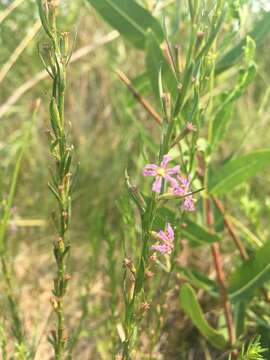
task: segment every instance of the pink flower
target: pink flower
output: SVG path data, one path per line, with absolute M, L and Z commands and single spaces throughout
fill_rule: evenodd
M 152 191 L 158 193 L 160 193 L 163 179 L 167 180 L 173 188 L 177 187 L 178 184 L 176 179 L 171 176 L 171 175 L 178 174 L 180 170 L 180 166 L 178 165 L 174 167 L 170 168 L 167 168 L 168 162 L 172 159 L 170 155 L 165 155 L 160 165 L 161 166 L 159 166 L 155 164 L 147 164 L 144 168 L 143 175 L 146 176 L 151 176 L 155 177 L 155 180 L 152 187 Z
M 183 203 L 181 207 L 184 211 L 187 211 L 192 212 L 196 210 L 195 208 L 194 197 L 193 199 L 192 195 L 190 195 L 185 197 Z
M 171 254 L 172 251 L 174 247 L 174 232 L 170 224 L 168 222 L 166 225 L 165 231 L 161 230 L 156 234 L 156 238 L 160 240 L 160 243 L 157 244 L 152 246 L 151 249 L 159 252 L 164 255 L 165 254 Z
M 195 211 L 195 207 L 194 198 L 190 195 L 186 196 L 190 191 L 190 181 L 189 177 L 187 178 L 178 175 L 177 178 L 178 182 L 176 187 L 173 187 L 170 191 L 175 195 L 177 195 L 184 198 L 183 202 L 181 206 L 182 210 L 191 212 Z
M 173 187 L 172 192 L 174 195 L 185 196 L 189 191 L 190 185 L 190 181 L 189 177 L 187 178 L 178 175 L 177 178 L 178 182 L 176 187 Z

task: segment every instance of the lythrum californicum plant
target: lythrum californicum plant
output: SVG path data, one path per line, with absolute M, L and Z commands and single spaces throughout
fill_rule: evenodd
M 47 71 L 52 79 L 52 90 L 49 109 L 49 113 L 51 128 L 48 132 L 49 140 L 50 150 L 55 162 L 54 167 L 55 169 L 49 187 L 57 202 L 58 208 L 53 215 L 53 221 L 57 232 L 53 250 L 57 268 L 56 276 L 54 282 L 52 304 L 56 317 L 56 329 L 52 331 L 49 340 L 54 348 L 55 358 L 59 360 L 64 358 L 65 348 L 67 340 L 67 335 L 65 327 L 64 298 L 70 276 L 67 270 L 67 261 L 70 251 L 70 241 L 67 234 L 70 221 L 71 209 L 71 198 L 72 176 L 71 171 L 73 147 L 70 142 L 68 133 L 69 127 L 64 118 L 64 112 L 66 81 L 66 71 L 71 54 L 70 53 L 67 33 L 60 33 L 57 28 L 56 13 L 60 2 L 56 0 L 46 0 L 44 4 L 41 0 L 38 0 L 38 4 L 40 17 L 43 27 L 48 37 L 49 43 L 47 47 L 47 60 L 40 54 Z
M 135 343 L 140 324 L 140 318 L 144 312 L 148 311 L 151 305 L 148 301 L 145 291 L 146 281 L 150 281 L 154 274 L 152 269 L 157 261 L 161 264 L 165 261 L 164 265 L 165 269 L 167 262 L 168 272 L 172 269 L 171 258 L 174 249 L 175 231 L 170 223 L 166 223 L 165 229 L 159 229 L 159 232 L 153 230 L 156 217 L 157 211 L 162 209 L 163 202 L 181 200 L 179 207 L 180 213 L 187 211 L 195 211 L 194 199 L 190 190 L 190 183 L 191 179 L 187 175 L 180 172 L 180 165 L 170 167 L 169 162 L 173 159 L 168 153 L 172 147 L 171 142 L 172 118 L 167 116 L 169 108 L 167 103 L 166 94 L 162 94 L 162 100 L 164 100 L 164 135 L 161 139 L 159 155 L 159 164 L 149 164 L 144 167 L 143 176 L 155 177 L 152 187 L 152 193 L 149 194 L 148 204 L 135 186 L 131 185 L 128 178 L 126 180 L 129 193 L 137 206 L 141 217 L 141 251 L 136 266 L 131 259 L 125 258 L 124 263 L 126 270 L 130 275 L 131 281 L 126 274 L 124 279 L 125 313 L 124 325 L 125 331 L 125 338 L 123 342 L 123 359 L 127 360 L 131 358 L 132 350 Z M 192 124 L 188 124 L 181 136 L 182 140 L 189 132 L 196 131 Z
M 39 31 L 37 0 L 0 0 L 0 119 L 0 193 L 2 197 L 0 212 L 0 358 L 4 360 L 92 360 L 264 360 L 270 360 L 269 310 L 270 248 L 270 187 L 266 172 L 261 178 L 257 173 L 270 165 L 269 107 L 270 87 L 268 39 L 262 42 L 264 36 L 270 33 L 270 13 L 258 7 L 267 1 L 242 0 L 39 0 L 38 5 L 43 28 Z M 43 139 L 42 122 L 30 132 L 30 98 L 37 99 L 42 88 L 36 85 L 46 78 L 50 80 L 42 85 L 47 109 L 37 117 L 45 121 L 50 144 Z M 68 35 L 59 29 L 70 29 L 74 23 L 80 28 L 77 51 L 70 57 Z M 74 194 L 74 155 L 70 133 L 81 161 L 79 184 Z M 41 38 L 39 49 L 44 70 L 36 53 L 34 34 Z M 68 74 L 69 96 L 65 93 L 68 58 L 74 65 Z M 73 209 L 71 226 L 70 198 L 79 200 Z M 50 170 L 50 196 L 47 186 L 48 166 Z M 72 132 L 68 119 L 76 119 Z M 47 218 L 53 208 L 53 221 Z M 74 274 L 73 281 L 69 281 L 71 270 Z

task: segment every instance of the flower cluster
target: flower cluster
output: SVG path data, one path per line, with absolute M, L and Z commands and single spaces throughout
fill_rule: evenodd
M 194 200 L 192 195 L 187 195 L 190 191 L 190 179 L 180 175 L 180 166 L 178 165 L 171 168 L 168 167 L 168 162 L 172 160 L 171 156 L 165 155 L 160 165 L 152 164 L 148 164 L 144 167 L 143 176 L 151 176 L 156 177 L 152 187 L 152 191 L 157 193 L 161 192 L 162 181 L 164 180 L 168 181 L 169 185 L 168 192 L 176 196 L 184 198 L 183 204 L 181 206 L 182 210 L 189 211 L 194 211 L 195 209 Z M 174 174 L 177 177 L 173 177 Z
M 167 223 L 165 229 L 165 231 L 161 230 L 158 233 L 154 232 L 152 234 L 159 242 L 151 247 L 152 250 L 159 252 L 164 255 L 165 254 L 171 254 L 172 251 L 174 247 L 174 233 L 173 229 L 169 223 Z

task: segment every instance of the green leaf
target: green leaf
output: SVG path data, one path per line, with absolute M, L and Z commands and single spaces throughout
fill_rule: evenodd
M 174 97 L 177 92 L 177 81 L 171 67 L 168 63 L 158 42 L 153 32 L 150 29 L 147 34 L 146 49 L 146 67 L 148 75 L 149 76 L 153 91 L 157 100 L 160 101 L 159 88 L 159 74 L 161 69 L 162 83 L 163 87 L 165 91 L 169 91 Z
M 229 293 L 230 299 L 234 301 L 245 300 L 250 299 L 254 294 L 255 290 L 262 286 L 264 283 L 270 279 L 270 241 L 267 241 L 260 249 L 255 252 L 251 259 L 245 262 L 232 273 L 230 277 L 229 286 Z
M 214 195 L 220 195 L 226 193 L 230 191 L 235 187 L 261 171 L 269 165 L 270 165 L 270 149 L 264 149 L 262 150 L 258 150 L 234 159 L 229 161 L 224 165 L 220 168 L 216 169 L 214 172 L 215 175 L 210 178 L 209 192 Z
M 43 27 L 48 36 L 52 39 L 52 36 L 48 20 L 46 13 L 45 13 L 43 5 L 42 0 L 37 0 L 37 3 L 39 12 L 39 16 Z
M 194 222 L 187 218 L 186 217 L 184 221 L 185 225 L 181 230 L 182 235 L 189 240 L 193 246 L 198 246 L 208 244 L 212 244 L 212 243 L 220 241 L 220 237 L 218 235 L 210 233 L 208 230 Z
M 234 89 L 229 92 L 226 97 L 222 100 L 221 104 L 216 113 L 213 123 L 212 151 L 214 148 L 226 133 L 227 128 L 229 123 L 231 119 L 231 104 L 236 100 L 243 95 L 249 85 L 253 80 L 255 76 L 256 72 L 256 66 L 252 65 L 248 67 L 247 71 L 240 70 L 239 75 L 239 79 Z
M 188 268 L 177 266 L 177 271 L 179 271 L 185 279 L 187 279 L 192 285 L 196 287 L 204 290 L 208 293 L 215 297 L 219 297 L 219 289 L 215 281 L 212 280 L 207 277 L 201 273 L 195 270 Z
M 201 333 L 214 347 L 218 349 L 222 349 L 226 348 L 227 343 L 224 337 L 219 332 L 209 325 L 204 316 L 201 308 L 196 298 L 196 294 L 190 285 L 185 284 L 181 287 L 180 294 L 180 300 L 181 306 L 183 310 L 189 317 L 193 323 L 198 329 Z
M 245 330 L 245 326 L 246 308 L 246 303 L 245 301 L 241 301 L 237 303 L 234 309 L 235 327 L 236 335 L 238 339 L 244 332 Z
M 147 28 L 151 28 L 160 42 L 163 40 L 164 36 L 162 29 L 159 23 L 146 9 L 139 5 L 136 1 L 132 0 L 87 0 L 103 18 L 107 22 L 136 47 L 143 50 L 145 44 Z
M 180 93 L 178 93 L 178 95 L 175 107 L 174 113 L 174 117 L 176 117 L 181 111 L 182 110 L 185 103 L 186 97 L 187 96 L 189 87 L 192 80 L 192 76 L 194 69 L 194 63 L 193 60 L 187 69 L 186 67 L 183 77 L 182 87 Z
M 243 56 L 245 44 L 246 44 L 246 37 L 240 41 L 237 46 L 236 46 L 223 56 L 216 66 L 216 70 L 215 71 L 216 75 L 221 73 L 233 66 L 241 56 Z M 256 23 L 253 29 L 248 35 L 254 40 L 257 45 L 262 41 L 265 36 L 270 30 L 270 12 L 266 12 L 261 20 Z

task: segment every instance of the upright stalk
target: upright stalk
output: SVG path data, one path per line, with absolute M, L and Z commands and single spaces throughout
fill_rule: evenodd
M 54 214 L 53 219 L 56 230 L 56 239 L 54 242 L 54 255 L 57 269 L 54 281 L 52 304 L 56 317 L 56 330 L 53 331 L 49 339 L 54 348 L 55 355 L 55 359 L 59 360 L 64 358 L 67 337 L 65 327 L 65 317 L 64 298 L 70 276 L 67 271 L 67 261 L 70 251 L 70 241 L 67 236 L 67 232 L 69 227 L 71 212 L 71 200 L 72 178 L 71 170 L 73 146 L 71 145 L 68 134 L 68 127 L 65 121 L 64 114 L 65 95 L 66 85 L 66 71 L 70 56 L 68 48 L 68 37 L 67 33 L 59 33 L 57 26 L 57 21 L 56 12 L 59 4 L 59 0 L 47 0 L 44 7 L 42 1 L 38 0 L 39 12 L 43 27 L 49 38 L 49 55 L 47 61 L 41 56 L 44 65 L 52 79 L 52 92 L 49 109 L 50 109 L 50 119 L 51 129 L 48 134 L 50 143 L 50 150 L 55 162 L 55 169 L 49 187 L 56 199 L 58 206 L 58 211 Z
M 153 192 L 146 204 L 136 187 L 132 186 L 127 179 L 127 185 L 129 192 L 139 209 L 141 216 L 141 246 L 140 255 L 136 266 L 130 261 L 126 259 L 126 266 L 132 275 L 133 280 L 129 292 L 125 294 L 125 318 L 124 322 L 125 332 L 125 340 L 123 341 L 122 354 L 123 360 L 127 360 L 131 359 L 131 353 L 136 339 L 136 335 L 140 321 L 140 317 L 139 313 L 148 310 L 149 304 L 145 301 L 146 297 L 144 293 L 145 288 L 145 284 L 151 261 L 150 252 L 150 240 L 159 202 L 161 200 L 166 188 L 165 179 L 163 179 L 159 195 L 155 192 Z M 172 139 L 175 128 L 175 123 L 172 116 L 168 117 L 165 115 L 174 113 L 164 108 L 161 134 L 159 146 L 159 164 L 166 157 L 173 145 Z M 179 102 L 176 101 L 176 106 L 179 106 Z

